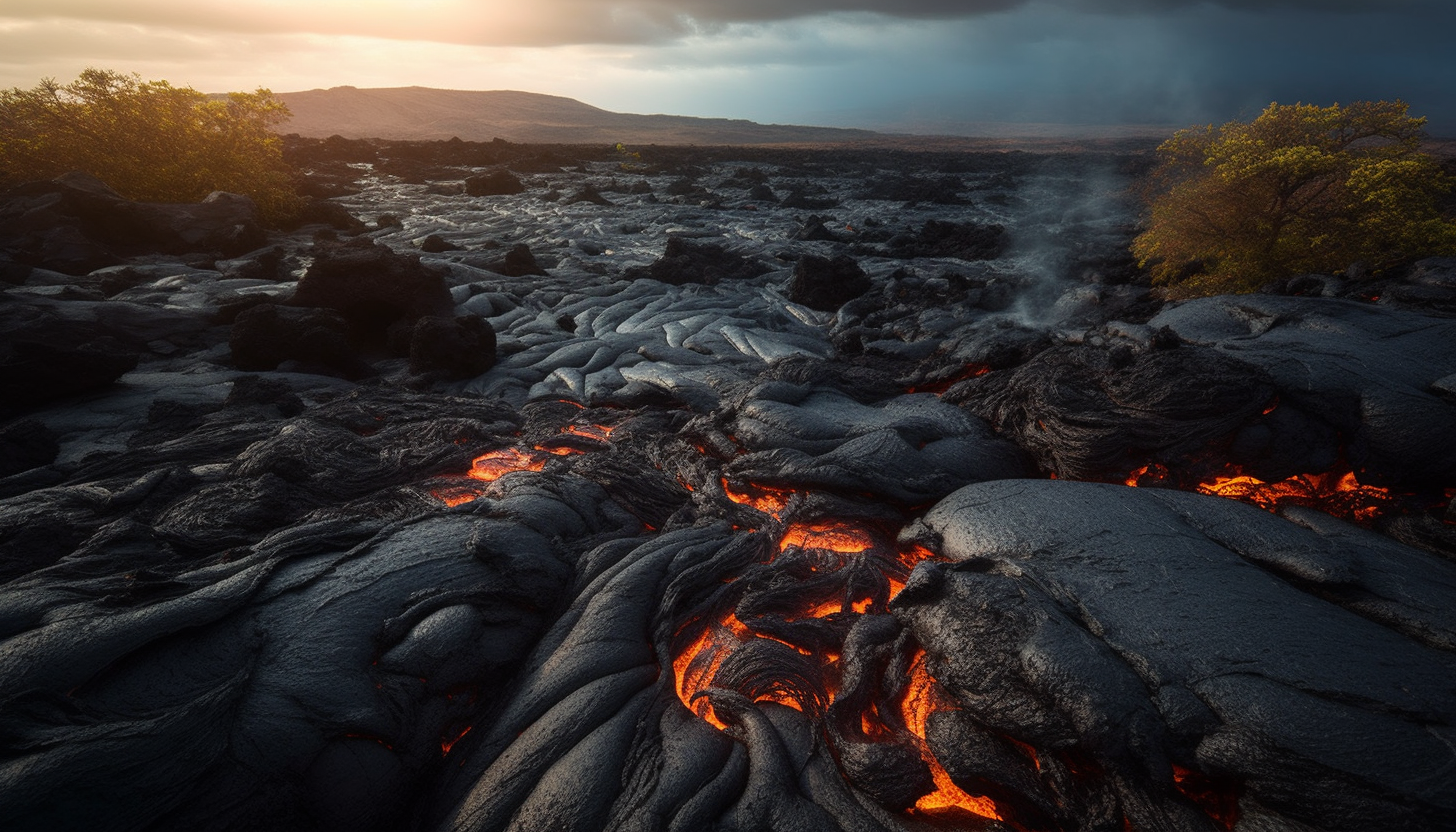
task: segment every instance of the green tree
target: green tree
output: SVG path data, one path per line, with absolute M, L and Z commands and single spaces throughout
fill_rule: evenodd
M 1160 162 L 1146 184 L 1144 196 L 1149 205 L 1146 230 L 1134 240 L 1132 251 L 1171 297 L 1251 291 L 1271 279 L 1302 273 L 1337 273 L 1359 261 L 1378 271 L 1420 256 L 1456 252 L 1456 224 L 1440 214 L 1440 198 L 1452 185 L 1432 158 L 1419 150 L 1425 118 L 1411 118 L 1403 101 L 1326 106 L 1272 104 L 1253 121 L 1181 130 L 1159 147 Z
M 248 195 L 257 203 L 265 220 L 281 221 L 297 210 L 299 202 L 281 154 L 281 141 L 271 129 L 289 116 L 286 106 L 265 89 L 210 97 L 188 87 L 174 87 L 165 81 L 142 81 L 139 76 L 92 68 L 84 71 L 77 80 L 64 86 L 48 78 L 32 89 L 0 90 L 0 183 L 7 185 L 57 176 L 78 169 L 101 179 L 122 195 L 139 201 L 198 201 L 217 189 Z

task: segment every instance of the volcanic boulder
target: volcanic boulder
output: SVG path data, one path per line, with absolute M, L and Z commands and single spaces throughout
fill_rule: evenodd
M 603 195 L 596 185 L 587 182 L 578 191 L 562 200 L 562 204 L 569 205 L 588 203 L 603 206 L 611 206 L 615 204 Z
M 240 195 L 216 192 L 196 204 L 141 203 L 125 199 L 90 174 L 74 172 L 50 181 L 26 183 L 0 195 L 0 249 L 17 261 L 77 276 L 139 254 L 176 254 L 199 253 L 228 258 L 261 247 L 266 240 L 252 200 Z
M 465 193 L 470 196 L 486 196 L 513 195 L 525 192 L 525 186 L 520 179 L 507 170 L 499 169 L 487 173 L 469 177 L 464 180 L 464 187 Z
M 998 224 L 984 225 L 972 222 L 962 223 L 931 219 L 917 232 L 900 234 L 887 241 L 888 256 L 902 259 L 951 257 L 969 261 L 997 259 L 1004 253 L 1010 242 L 1004 227 Z
M 1234 446 L 1242 464 L 1259 465 L 1262 458 L 1280 467 L 1260 475 L 1264 479 L 1321 471 L 1343 450 L 1350 465 L 1371 481 L 1413 487 L 1446 487 L 1456 463 L 1456 405 L 1432 386 L 1456 369 L 1456 321 L 1399 309 L 1340 299 L 1244 295 L 1203 298 L 1169 308 L 1148 322 L 1155 329 L 1166 326 L 1178 336 L 1263 371 L 1274 382 L 1280 402 L 1261 428 L 1251 428 L 1237 436 Z
M 106 387 L 137 366 L 139 356 L 135 353 L 117 349 L 115 344 L 95 340 L 79 344 L 59 344 L 41 340 L 10 340 L 0 341 L 0 388 L 5 391 L 5 401 L 0 406 L 0 415 L 14 409 L 22 410 L 59 398 Z
M 454 379 L 474 377 L 489 370 L 496 358 L 496 335 L 489 323 L 475 314 L 450 318 L 426 315 L 416 321 L 410 336 L 409 347 L 410 369 L 412 373 Z
M 649 266 L 630 269 L 625 276 L 632 279 L 648 278 L 672 285 L 683 285 L 691 283 L 714 285 L 722 281 L 733 281 L 753 278 L 769 270 L 763 263 L 728 251 L 721 245 L 710 243 L 696 243 L 680 237 L 669 237 L 663 255 Z
M 511 247 L 503 257 L 493 259 L 480 263 L 481 267 L 509 277 L 519 277 L 535 275 L 544 276 L 548 274 L 540 264 L 527 244 L 521 243 Z
M 1437 599 L 1456 590 L 1456 565 L 1305 509 L 1294 510 L 1293 523 L 1236 502 L 1175 491 L 1056 481 L 1006 481 L 969 486 L 938 504 L 909 536 L 931 541 L 955 565 L 921 564 L 891 609 L 935 661 L 933 674 L 975 723 L 1022 742 L 1091 760 L 1116 792 L 1118 780 L 1164 783 L 1122 807 L 1137 828 L 1208 828 L 1171 823 L 1186 802 L 1169 778 L 1170 766 L 1216 773 L 1242 786 L 1241 813 L 1280 815 L 1313 828 L 1352 832 L 1373 828 L 1445 830 L 1456 813 L 1456 782 L 1437 773 L 1456 764 L 1456 752 L 1440 739 L 1456 722 L 1456 699 L 1448 680 L 1456 676 L 1456 617 Z M 951 770 L 964 748 L 936 745 Z M 1071 805 L 1072 815 L 1085 817 L 1093 807 Z
M 290 231 L 310 225 L 318 225 L 348 234 L 358 234 L 367 230 L 367 225 L 338 203 L 326 199 L 306 198 L 302 202 L 298 210 L 288 225 Z
M 1009 442 L 993 435 L 984 422 L 931 395 L 899 396 L 872 406 L 861 404 L 836 391 L 810 389 L 778 382 L 759 386 L 737 414 L 730 431 L 750 451 L 725 467 L 725 471 L 740 480 L 783 487 L 805 487 L 847 494 L 869 494 L 903 504 L 923 504 L 942 497 L 970 482 L 1028 476 L 1032 472 L 1023 453 Z
M 423 239 L 419 245 L 420 250 L 427 253 L 441 253 L 453 251 L 461 251 L 462 247 L 445 239 L 441 236 L 437 234 L 430 234 Z
M 840 202 L 831 196 L 823 195 L 822 190 L 815 188 L 801 188 L 793 188 L 788 195 L 781 200 L 781 207 L 804 210 L 821 210 L 836 207 Z
M 380 344 L 385 342 L 388 329 L 397 322 L 409 323 L 423 316 L 447 314 L 452 307 L 451 297 L 441 272 L 421 264 L 417 255 L 400 255 L 366 237 L 342 243 L 322 242 L 315 246 L 314 259 L 289 302 L 293 306 L 326 308 L 339 312 L 348 323 L 351 337 L 363 343 Z
M 869 291 L 872 287 L 872 281 L 853 259 L 846 255 L 840 255 L 831 260 L 813 255 L 801 255 L 796 263 L 793 274 L 786 288 L 786 293 L 790 300 L 820 311 L 833 312 L 847 302 Z
M 1119 478 L 1150 460 L 1171 460 L 1203 450 L 1211 442 L 1229 435 L 1257 416 L 1274 400 L 1275 387 L 1265 375 L 1249 365 L 1208 348 L 1187 345 L 1173 349 L 1134 349 L 1122 344 L 1101 348 L 1088 345 L 1066 345 L 1044 350 L 1014 369 L 988 374 L 954 386 L 945 395 L 986 419 L 997 431 L 1034 455 L 1041 468 L 1065 479 Z
M 233 362 L 238 368 L 251 371 L 272 370 L 284 361 L 294 361 L 335 372 L 349 378 L 357 378 L 373 374 L 372 370 L 360 357 L 350 342 L 348 323 L 339 312 L 328 309 L 299 308 L 263 303 L 242 311 L 232 324 L 229 341 Z

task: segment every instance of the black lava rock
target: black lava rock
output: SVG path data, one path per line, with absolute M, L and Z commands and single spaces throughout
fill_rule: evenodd
M 925 203 L 944 205 L 960 205 L 968 202 L 958 194 L 966 187 L 961 180 L 951 175 L 935 178 L 909 177 L 888 177 L 875 180 L 857 198 L 871 200 L 898 201 L 910 204 Z
M 626 276 L 632 279 L 649 278 L 673 285 L 682 285 L 690 283 L 712 285 L 724 280 L 740 280 L 755 277 L 769 270 L 761 263 L 728 251 L 720 245 L 708 243 L 695 243 L 685 239 L 673 237 L 668 240 L 662 257 L 647 267 L 639 267 L 629 270 Z
M 410 371 L 418 375 L 431 375 L 451 379 L 470 378 L 485 372 L 493 366 L 496 358 L 496 335 L 489 323 L 475 314 L 452 318 L 430 316 L 422 317 L 415 323 L 409 342 Z
M 604 196 L 597 187 L 591 184 L 586 184 L 579 191 L 563 200 L 563 204 L 571 205 L 584 202 L 604 206 L 610 206 L 616 204 Z
M 98 341 L 75 345 L 36 340 L 0 341 L 0 389 L 5 391 L 0 411 L 21 410 L 59 398 L 105 387 L 137 366 L 139 355 Z
M 997 224 L 957 223 L 933 219 L 927 221 L 918 233 L 898 235 L 888 242 L 890 256 L 905 259 L 928 257 L 952 257 L 971 261 L 996 259 L 1004 253 L 1009 243 L 1009 238 L 1003 226 Z
M 262 246 L 266 239 L 252 199 L 218 191 L 196 204 L 141 203 L 125 199 L 91 175 L 75 172 L 50 181 L 32 182 L 0 194 L 0 249 L 8 252 L 14 261 L 78 276 L 136 255 L 204 253 L 224 257 L 239 255 Z
M 526 189 L 521 180 L 507 170 L 496 170 L 485 174 L 469 177 L 464 181 L 464 192 L 470 196 L 489 196 L 512 195 L 523 193 Z
M 450 294 L 441 273 L 421 264 L 417 256 L 401 255 L 367 238 L 358 238 L 342 244 L 323 243 L 315 247 L 315 259 L 301 280 L 289 303 L 294 306 L 327 308 L 340 312 L 348 323 L 352 337 L 363 342 L 383 343 L 389 327 L 399 321 L 411 321 L 425 315 L 447 313 L 452 306 Z
M 803 255 L 796 263 L 793 275 L 787 286 L 787 294 L 790 300 L 820 311 L 835 311 L 846 302 L 867 292 L 872 288 L 871 280 L 852 258 L 842 254 L 830 260 L 812 255 Z
M 42 423 L 34 420 L 26 419 L 0 427 L 0 479 L 53 462 L 60 450 L 56 434 Z
M 539 264 L 528 245 L 522 243 L 514 246 L 507 251 L 504 257 L 487 260 L 477 264 L 483 268 L 510 277 L 517 277 L 533 275 L 545 276 L 549 273 Z
M 290 230 L 312 225 L 319 225 L 349 234 L 358 234 L 367 230 L 367 226 L 363 221 L 351 214 L 341 204 L 323 199 L 312 198 L 306 199 L 288 226 Z
M 232 325 L 229 340 L 233 362 L 240 369 L 252 371 L 272 370 L 285 361 L 296 361 L 307 365 L 325 368 L 345 377 L 356 378 L 372 374 L 372 369 L 364 363 L 350 343 L 348 325 L 344 317 L 334 310 L 289 307 L 272 304 L 260 304 L 240 313 Z
M 438 234 L 430 234 L 420 244 L 421 251 L 428 253 L 439 253 L 462 250 L 462 247 L 446 240 Z

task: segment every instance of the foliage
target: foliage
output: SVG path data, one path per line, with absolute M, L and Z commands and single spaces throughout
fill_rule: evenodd
M 649 168 L 642 160 L 641 152 L 630 151 L 623 143 L 619 142 L 614 145 L 614 152 L 619 158 L 618 169 L 624 172 L 637 173 L 646 172 Z
M 286 106 L 265 89 L 210 97 L 188 87 L 176 88 L 165 81 L 142 81 L 139 76 L 92 68 L 84 71 L 76 81 L 63 86 L 48 78 L 32 89 L 0 90 L 0 183 L 11 185 L 82 170 L 102 180 L 125 197 L 139 201 L 195 202 L 217 189 L 244 194 L 255 200 L 265 220 L 281 221 L 297 210 L 298 205 L 273 127 L 289 116 Z
M 1440 198 L 1452 185 L 1433 160 L 1419 150 L 1424 118 L 1411 118 L 1403 101 L 1327 106 L 1271 104 L 1255 121 L 1181 130 L 1159 147 L 1160 164 L 1150 178 L 1144 195 L 1150 206 L 1146 230 L 1133 242 L 1133 252 L 1172 297 L 1251 291 L 1271 279 L 1302 273 L 1337 273 L 1358 262 L 1378 271 L 1419 256 L 1456 252 L 1456 224 L 1440 215 Z

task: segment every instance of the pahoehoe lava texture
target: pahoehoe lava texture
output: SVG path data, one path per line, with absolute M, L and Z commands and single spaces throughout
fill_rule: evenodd
M 289 153 L 306 173 L 320 223 L 258 239 L 249 205 L 223 196 L 197 206 L 137 206 L 77 176 L 0 195 L 0 215 L 41 217 L 0 240 L 0 817 L 6 830 L 757 830 L 1138 832 L 1456 830 L 1456 321 L 1456 264 L 1436 259 L 1384 277 L 1379 303 L 1328 277 L 1284 281 L 1260 295 L 1161 304 L 1124 256 L 1134 217 L 1122 194 L 1137 154 L 965 154 L 658 148 L 643 150 L 296 140 Z M 114 233 L 148 223 L 140 249 Z

